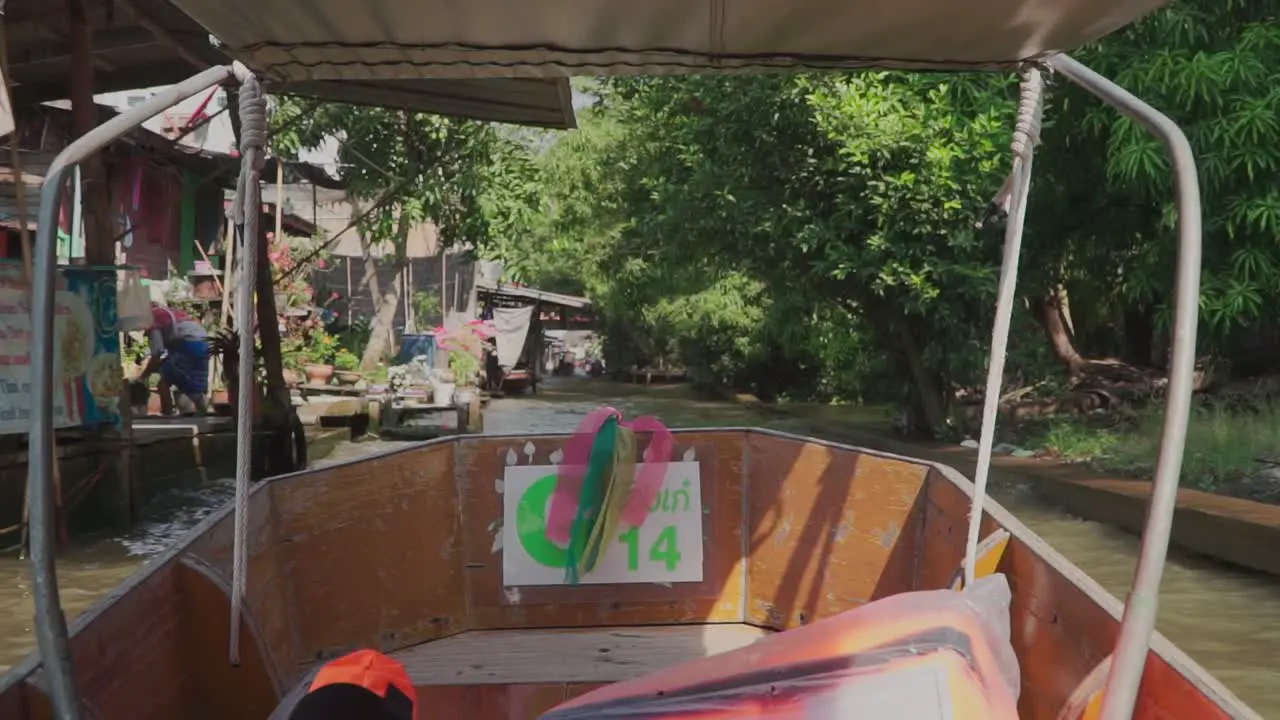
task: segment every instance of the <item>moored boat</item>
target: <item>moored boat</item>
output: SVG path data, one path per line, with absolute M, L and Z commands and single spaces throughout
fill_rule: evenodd
M 527 391 L 532 385 L 533 377 L 527 368 L 517 368 L 506 372 L 503 374 L 500 388 L 503 393 L 513 395 L 518 395 Z
M 618 543 L 614 582 L 568 585 L 527 522 L 512 519 L 545 496 L 570 436 L 448 438 L 358 461 L 260 482 L 251 492 L 247 589 L 238 668 L 226 661 L 235 514 L 229 507 L 211 517 L 176 548 L 147 565 L 107 600 L 74 623 L 70 648 L 87 718 L 266 718 L 322 661 L 361 647 L 377 648 L 406 664 L 426 717 L 529 718 L 593 689 L 720 653 L 730 653 L 769 636 L 914 591 L 949 588 L 962 559 L 972 484 L 944 466 L 761 430 L 675 431 L 665 512 L 654 512 L 641 530 L 636 568 L 628 566 L 630 546 Z M 1012 590 L 1005 620 L 1022 679 L 1017 700 L 1021 719 L 1055 718 L 1072 693 L 1112 651 L 1122 605 L 995 503 L 987 504 L 984 535 L 1003 528 L 1010 536 L 994 567 Z M 1240 701 L 1158 634 L 1147 659 L 1135 718 L 1203 718 L 1254 717 Z M 0 692 L 0 718 L 26 720 L 52 716 L 35 657 L 11 673 Z M 657 542 L 668 527 L 670 544 Z

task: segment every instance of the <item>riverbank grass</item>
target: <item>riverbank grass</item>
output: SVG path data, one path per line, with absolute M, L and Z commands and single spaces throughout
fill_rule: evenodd
M 1280 405 L 1270 404 L 1258 410 L 1243 412 L 1213 405 L 1196 407 L 1189 425 L 1182 475 L 1182 486 L 1232 496 L 1280 504 Z M 1137 420 L 1107 428 L 1096 428 L 1077 419 L 1058 419 L 1051 421 L 1032 445 L 1040 452 L 1068 461 L 1085 462 L 1100 469 L 1136 477 L 1150 478 L 1155 467 L 1163 418 L 1162 411 L 1141 415 Z

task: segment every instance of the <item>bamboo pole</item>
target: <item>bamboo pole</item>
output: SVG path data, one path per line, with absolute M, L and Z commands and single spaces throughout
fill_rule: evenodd
M 212 261 L 206 250 L 204 248 L 202 243 L 196 237 L 195 242 L 196 247 L 199 251 L 205 262 L 209 263 L 211 270 L 216 270 L 212 265 Z M 216 274 L 213 276 L 214 282 L 218 292 L 225 295 L 223 286 Z
M 282 158 L 277 158 L 276 167 L 276 195 L 275 199 L 276 203 L 275 224 L 275 239 L 278 244 L 283 244 L 283 172 L 284 162 Z
M 234 262 L 236 239 L 235 224 L 228 216 L 226 232 L 226 259 L 224 271 L 225 282 L 222 287 L 222 299 L 220 311 L 220 324 L 225 328 L 228 321 L 231 307 L 232 290 L 234 283 Z
M 226 261 L 223 270 L 223 276 L 224 282 L 220 283 L 221 302 L 219 311 L 220 327 L 225 329 L 227 325 L 231 303 L 230 299 L 233 282 L 233 268 L 235 241 L 235 225 L 228 216 L 226 225 L 225 256 Z M 214 354 L 209 365 L 207 382 L 210 389 L 210 402 L 212 399 L 212 393 L 218 373 L 222 371 L 222 355 Z M 201 251 L 208 260 L 208 254 L 201 247 Z

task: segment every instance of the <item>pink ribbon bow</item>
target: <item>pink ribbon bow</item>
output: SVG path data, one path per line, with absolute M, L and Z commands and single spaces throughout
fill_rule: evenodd
M 565 447 L 557 484 L 551 498 L 547 517 L 546 534 L 551 541 L 562 544 L 568 543 L 584 477 L 596 433 L 608 417 L 617 417 L 620 426 L 638 433 L 652 432 L 652 438 L 642 455 L 643 464 L 637 474 L 634 486 L 621 514 L 621 523 L 635 528 L 643 523 L 665 479 L 673 447 L 673 437 L 669 429 L 656 417 L 644 416 L 628 422 L 623 420 L 621 412 L 611 407 L 602 407 L 587 415 Z

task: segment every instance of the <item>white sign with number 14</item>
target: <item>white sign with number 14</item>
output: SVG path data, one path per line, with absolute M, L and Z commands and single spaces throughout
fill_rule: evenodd
M 698 462 L 671 462 L 664 483 L 643 525 L 621 531 L 607 546 L 595 569 L 579 580 L 584 584 L 701 582 L 703 578 L 703 549 L 701 485 Z M 508 466 L 504 476 L 503 585 L 509 586 L 564 585 L 567 551 L 546 537 L 546 517 L 550 499 L 557 481 L 558 466 Z

